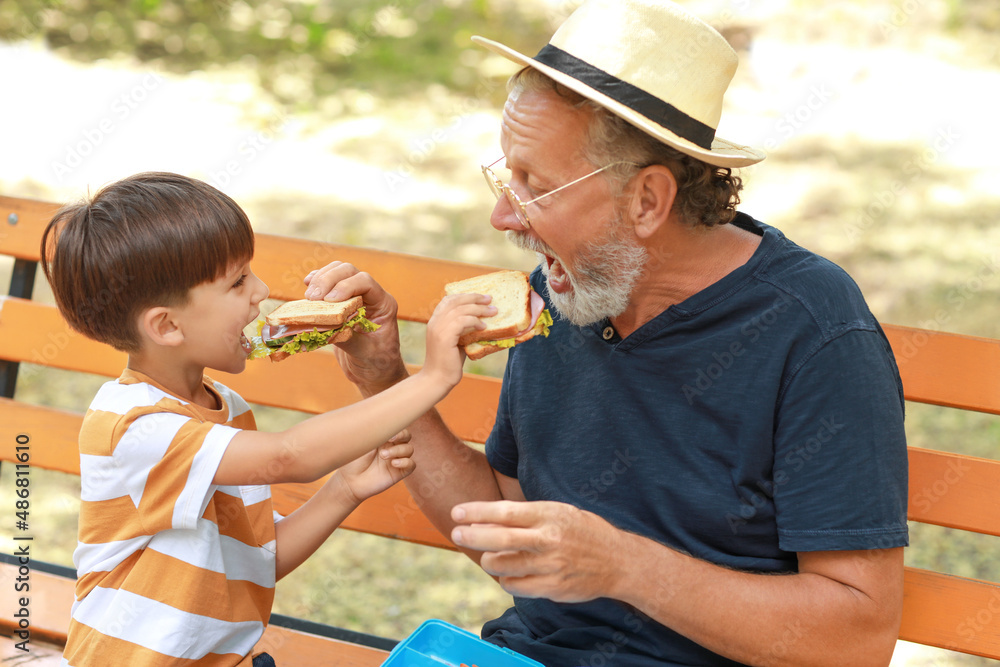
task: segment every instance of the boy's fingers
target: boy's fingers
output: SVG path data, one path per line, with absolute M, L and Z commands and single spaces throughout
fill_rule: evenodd
M 409 443 L 404 444 L 386 445 L 381 446 L 379 452 L 380 456 L 384 459 L 397 458 L 407 458 L 411 456 L 414 450 L 413 445 Z
M 492 296 L 473 293 L 460 293 L 462 294 L 447 295 L 441 300 L 451 305 L 456 306 L 471 304 L 489 304 L 492 300 Z
M 482 330 L 486 328 L 486 324 L 480 317 L 473 315 L 466 315 L 459 319 L 458 322 L 462 327 L 462 333 L 473 330 Z
M 396 458 L 391 461 L 391 465 L 399 470 L 405 476 L 413 472 L 416 466 L 415 462 L 409 458 Z

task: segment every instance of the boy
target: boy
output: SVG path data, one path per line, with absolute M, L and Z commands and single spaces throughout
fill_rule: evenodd
M 248 405 L 234 392 L 205 376 L 205 368 L 237 374 L 244 369 L 249 345 L 242 329 L 255 320 L 269 288 L 250 271 L 255 239 L 246 215 L 232 199 L 205 183 L 174 174 L 146 172 L 101 189 L 92 201 L 63 208 L 51 221 L 42 239 L 43 266 L 61 312 L 76 331 L 128 353 L 128 364 L 120 378 L 101 387 L 85 417 L 80 435 L 82 498 L 78 547 L 74 556 L 79 581 L 62 665 L 238 665 L 247 667 L 274 664 L 268 655 L 250 656 L 270 616 L 275 581 L 305 561 L 361 501 L 389 487 L 412 471 L 411 444 L 387 440 L 443 398 L 460 379 L 463 358 L 456 341 L 463 331 L 484 326 L 479 318 L 495 313 L 487 298 L 468 295 L 443 300 L 428 323 L 426 364 L 419 373 L 393 389 L 340 410 L 318 415 L 280 433 L 258 433 Z M 306 504 L 284 519 L 272 514 L 269 483 L 313 481 L 334 470 L 338 470 Z

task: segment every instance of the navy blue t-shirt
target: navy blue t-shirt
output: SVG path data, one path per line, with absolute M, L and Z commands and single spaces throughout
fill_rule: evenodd
M 579 328 L 557 316 L 549 338 L 538 337 L 510 350 L 495 426 L 486 444 L 489 462 L 499 473 L 517 478 L 527 499 L 566 502 L 600 515 L 613 524 L 708 561 L 740 570 L 774 573 L 796 571 L 796 552 L 888 548 L 907 545 L 907 457 L 904 432 L 902 387 L 890 346 L 856 285 L 841 268 L 789 241 L 781 232 L 741 213 L 733 223 L 763 236 L 751 261 L 701 292 L 669 308 L 623 340 L 607 321 Z M 517 597 L 513 608 L 483 628 L 483 637 L 553 667 L 738 664 L 712 653 L 622 603 L 605 599 L 575 605 Z M 532 285 L 547 300 L 544 278 L 535 270 Z

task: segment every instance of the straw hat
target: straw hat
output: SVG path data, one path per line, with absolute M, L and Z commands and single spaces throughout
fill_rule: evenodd
M 473 41 L 519 64 L 535 68 L 565 86 L 600 105 L 668 145 L 705 162 L 722 167 L 743 167 L 762 161 L 765 153 L 715 136 L 721 114 L 724 94 L 737 68 L 738 57 L 723 37 L 708 25 L 668 0 L 589 0 L 572 13 L 533 59 L 494 41 L 475 36 Z

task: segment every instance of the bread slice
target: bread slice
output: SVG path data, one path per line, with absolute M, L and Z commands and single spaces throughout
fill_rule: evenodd
M 487 328 L 463 334 L 459 339 L 459 345 L 467 346 L 471 343 L 484 340 L 499 340 L 513 337 L 531 325 L 530 297 L 530 287 L 527 273 L 513 270 L 503 270 L 447 284 L 444 289 L 447 295 L 467 293 L 490 294 L 493 298 L 490 304 L 498 308 L 497 315 L 482 319 Z
M 363 299 L 360 295 L 344 301 L 336 302 L 303 299 L 286 302 L 264 317 L 268 324 L 276 326 L 298 326 L 321 325 L 333 328 L 343 324 L 354 315 L 363 304 Z
M 486 341 L 474 342 L 464 346 L 467 357 L 472 360 L 477 360 L 494 353 L 511 348 L 494 344 L 490 344 Z M 534 337 L 539 332 L 534 328 L 529 331 L 521 335 L 515 337 L 515 345 L 520 344 Z M 489 339 L 492 340 L 500 340 L 498 339 Z

